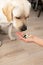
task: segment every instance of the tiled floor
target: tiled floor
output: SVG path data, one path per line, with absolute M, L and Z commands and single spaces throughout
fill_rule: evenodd
M 3 36 L 1 34 L 0 39 L 2 36 L 3 39 L 3 44 L 0 48 L 0 65 L 43 65 L 43 47 L 37 45 L 33 43 L 28 43 L 28 44 L 18 39 L 19 40 L 14 41 L 10 41 L 8 37 L 9 36 Z M 37 14 L 37 13 L 32 11 L 30 15 L 30 17 L 28 21 L 28 32 L 31 34 L 36 35 L 41 38 L 43 38 L 43 13 L 41 13 L 41 15 L 38 19 Z

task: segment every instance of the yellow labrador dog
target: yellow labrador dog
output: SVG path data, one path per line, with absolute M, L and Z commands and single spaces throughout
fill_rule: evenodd
M 25 0 L 0 0 L 0 25 L 1 27 L 5 27 L 8 26 L 9 27 L 8 30 L 8 34 L 11 40 L 15 40 L 15 37 L 14 39 L 11 33 L 12 29 L 12 26 L 16 29 L 20 31 L 25 31 L 27 29 L 26 22 L 27 24 L 26 20 L 29 15 L 31 7 L 31 5 L 29 1 Z

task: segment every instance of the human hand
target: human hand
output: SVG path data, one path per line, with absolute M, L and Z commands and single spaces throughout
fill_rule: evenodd
M 29 35 L 29 37 L 28 38 L 24 38 L 23 35 L 23 34 L 24 33 L 20 32 L 15 33 L 20 37 L 18 38 L 26 42 L 32 42 L 34 37 L 33 35 Z

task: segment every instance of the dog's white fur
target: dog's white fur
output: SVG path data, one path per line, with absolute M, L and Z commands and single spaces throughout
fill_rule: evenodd
M 25 17 L 26 18 L 29 16 L 31 5 L 27 0 L 0 0 L 0 26 L 4 27 L 9 26 L 8 30 L 9 28 L 8 33 L 8 34 L 11 40 L 14 39 L 11 34 L 11 32 L 12 26 L 16 28 L 17 29 L 19 29 L 24 23 L 26 25 L 25 21 L 26 21 Z M 21 19 L 19 20 L 15 17 L 21 17 Z M 11 25 L 11 23 L 12 23 L 12 24 Z

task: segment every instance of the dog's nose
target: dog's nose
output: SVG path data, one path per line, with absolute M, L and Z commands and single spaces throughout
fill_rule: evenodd
M 27 26 L 25 25 L 24 24 L 21 28 L 21 31 L 23 31 L 27 30 Z

